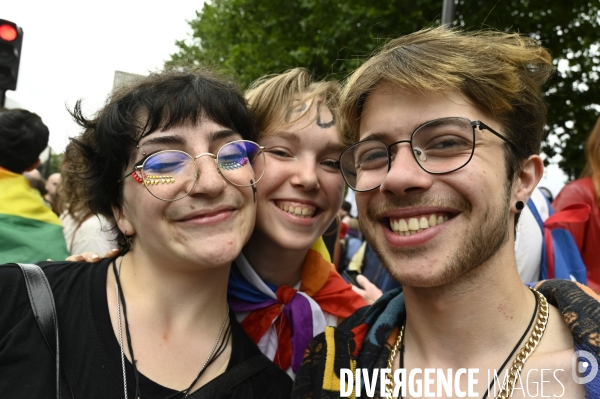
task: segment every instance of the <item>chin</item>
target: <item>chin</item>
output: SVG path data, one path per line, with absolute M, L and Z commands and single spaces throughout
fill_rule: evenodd
M 289 234 L 289 232 L 273 237 L 277 245 L 282 248 L 287 250 L 294 251 L 308 251 L 316 241 L 319 236 L 315 236 L 311 235 L 310 236 Z

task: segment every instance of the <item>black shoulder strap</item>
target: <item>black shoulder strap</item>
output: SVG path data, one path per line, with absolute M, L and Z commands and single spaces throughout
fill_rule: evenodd
M 245 360 L 233 367 L 224 374 L 210 382 L 205 386 L 188 396 L 189 399 L 195 399 L 212 398 L 216 397 L 218 393 L 229 390 L 236 386 L 253 375 L 261 371 L 273 363 L 265 356 L 261 353 Z
M 61 399 L 61 390 L 66 394 L 62 397 L 67 397 L 70 392 L 70 398 L 74 396 L 65 378 L 64 377 L 61 386 L 61 377 L 58 324 L 54 299 L 49 283 L 44 273 L 40 267 L 34 264 L 24 264 L 18 263 L 24 276 L 33 314 L 42 333 L 43 338 L 56 361 L 56 395 L 57 399 Z

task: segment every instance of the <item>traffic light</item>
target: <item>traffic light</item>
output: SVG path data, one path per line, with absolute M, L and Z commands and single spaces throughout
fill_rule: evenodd
M 0 91 L 11 90 L 16 89 L 23 36 L 23 30 L 14 23 L 6 20 L 0 19 Z

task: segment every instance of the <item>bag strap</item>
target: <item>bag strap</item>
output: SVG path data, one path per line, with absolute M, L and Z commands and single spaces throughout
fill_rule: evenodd
M 45 342 L 56 361 L 56 398 L 61 399 L 61 390 L 74 396 L 65 377 L 61 384 L 60 353 L 59 348 L 59 335 L 55 304 L 53 294 L 46 276 L 40 267 L 34 264 L 26 264 L 18 263 L 24 276 L 32 310 Z
M 261 353 L 245 360 L 235 366 L 225 374 L 217 378 L 202 388 L 188 396 L 189 399 L 214 398 L 218 393 L 229 390 L 238 385 L 245 380 L 273 364 L 268 358 Z
M 542 280 L 554 277 L 553 272 L 553 267 L 549 271 L 548 264 L 549 260 L 547 255 L 545 231 L 544 223 L 539 212 L 532 199 L 530 198 L 527 203 L 527 206 L 533 215 L 537 222 L 540 228 L 542 237 L 541 259 L 540 276 Z M 549 213 L 553 213 L 551 205 L 547 201 Z

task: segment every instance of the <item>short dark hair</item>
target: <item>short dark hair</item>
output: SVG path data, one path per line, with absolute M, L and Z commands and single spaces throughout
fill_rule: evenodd
M 342 203 L 341 208 L 347 212 L 348 213 L 350 213 L 352 209 L 352 204 L 349 202 L 345 200 Z
M 243 96 L 234 83 L 214 72 L 203 69 L 188 70 L 175 69 L 151 74 L 113 93 L 104 107 L 90 120 L 82 114 L 80 99 L 71 113 L 77 123 L 84 128 L 84 132 L 67 146 L 61 172 L 63 179 L 64 193 L 71 213 L 88 209 L 94 213 L 103 215 L 111 222 L 120 249 L 125 252 L 131 249 L 127 237 L 117 228 L 112 209 L 122 207 L 122 186 L 119 182 L 137 144 L 141 138 L 154 132 L 185 125 L 198 125 L 203 117 L 209 119 L 240 134 L 243 139 L 255 140 L 255 129 Z
M 0 166 L 13 172 L 20 174 L 35 164 L 40 154 L 47 146 L 49 138 L 49 130 L 38 115 L 29 111 L 22 109 L 0 110 Z

